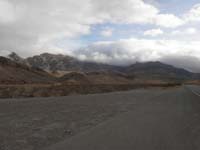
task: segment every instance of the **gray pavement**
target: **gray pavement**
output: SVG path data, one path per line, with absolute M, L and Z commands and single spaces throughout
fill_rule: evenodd
M 53 146 L 46 148 L 46 150 L 200 150 L 200 98 L 197 93 L 200 93 L 200 88 L 197 86 L 185 86 L 178 89 L 170 90 L 169 92 L 165 92 L 152 98 L 148 101 L 144 102 L 128 112 L 117 116 L 109 120 L 104 122 L 89 130 L 80 133 Z M 131 94 L 128 95 L 131 97 Z

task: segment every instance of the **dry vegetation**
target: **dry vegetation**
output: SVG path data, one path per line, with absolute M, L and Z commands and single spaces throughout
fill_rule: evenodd
M 192 80 L 194 81 L 189 81 L 184 84 L 187 84 L 200 85 L 200 80 Z
M 63 96 L 74 95 L 85 94 L 104 93 L 118 91 L 123 91 L 140 88 L 157 87 L 173 87 L 181 85 L 178 83 L 153 83 L 143 84 L 139 83 L 135 84 L 79 84 L 69 83 L 67 84 L 57 84 L 51 85 L 53 84 L 45 85 L 37 84 L 33 85 L 29 84 L 23 85 L 1 85 L 0 88 L 0 98 L 9 98 L 30 97 L 50 97 Z

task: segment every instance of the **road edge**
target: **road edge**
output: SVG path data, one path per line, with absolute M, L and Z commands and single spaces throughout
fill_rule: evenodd
M 195 92 L 195 91 L 188 87 L 184 85 L 185 90 L 186 89 L 195 95 L 199 97 L 200 97 L 200 93 Z

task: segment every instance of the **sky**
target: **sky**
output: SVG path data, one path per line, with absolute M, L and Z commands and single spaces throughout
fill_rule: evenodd
M 129 65 L 136 62 L 159 61 L 189 70 L 195 72 L 200 72 L 200 0 L 108 0 L 83 0 L 79 1 L 71 0 L 44 0 L 40 1 L 32 0 L 0 0 L 0 55 L 6 55 L 13 51 L 24 57 L 32 56 L 46 52 L 50 53 L 70 55 L 82 60 L 86 60 L 117 65 Z

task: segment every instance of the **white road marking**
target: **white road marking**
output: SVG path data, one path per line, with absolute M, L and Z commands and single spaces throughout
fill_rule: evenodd
M 190 88 L 189 87 L 185 87 L 192 92 L 194 94 L 200 97 L 200 93 L 198 93 Z

